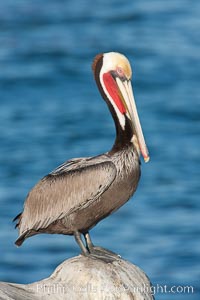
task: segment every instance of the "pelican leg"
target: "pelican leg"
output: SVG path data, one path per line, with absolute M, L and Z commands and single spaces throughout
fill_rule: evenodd
M 81 249 L 81 250 L 84 255 L 88 255 L 89 253 L 88 249 L 86 248 L 81 238 L 81 236 L 80 232 L 76 231 L 75 233 L 74 231 L 74 236 L 76 241 Z
M 111 262 L 117 260 L 119 260 L 120 256 L 109 250 L 105 249 L 101 247 L 95 246 L 94 245 L 92 242 L 89 232 L 85 232 L 87 233 L 84 233 L 85 243 L 86 241 L 86 247 L 88 250 L 90 254 L 90 257 L 92 257 L 96 259 L 100 259 L 106 262 Z
M 89 232 L 86 232 L 84 235 L 85 240 L 87 249 L 90 251 L 88 252 L 92 252 L 93 247 L 94 249 L 94 244 L 92 242 Z

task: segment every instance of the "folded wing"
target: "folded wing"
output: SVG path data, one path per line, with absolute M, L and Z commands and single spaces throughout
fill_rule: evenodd
M 62 165 L 46 176 L 32 189 L 28 195 L 25 203 L 24 210 L 20 218 L 18 226 L 20 235 L 24 235 L 24 233 L 32 230 L 36 230 L 43 228 L 47 228 L 51 223 L 68 215 L 80 207 L 87 207 L 94 201 L 97 199 L 107 190 L 114 180 L 116 175 L 116 170 L 115 166 L 111 161 L 107 160 L 102 161 L 102 157 L 97 157 L 96 159 L 92 158 L 86 159 L 82 158 L 69 161 Z

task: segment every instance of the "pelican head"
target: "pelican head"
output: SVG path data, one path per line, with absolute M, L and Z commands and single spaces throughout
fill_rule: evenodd
M 129 62 L 127 58 L 123 55 L 119 53 L 113 52 L 108 53 L 100 54 L 95 57 L 93 64 L 93 69 L 96 81 L 100 91 L 103 97 L 108 103 L 110 108 L 116 113 L 117 120 L 123 132 L 126 130 L 126 123 L 128 119 L 131 124 L 133 134 L 131 138 L 130 142 L 132 142 L 138 151 L 141 152 L 145 162 L 149 162 L 149 154 L 146 145 L 137 111 L 136 104 L 134 98 L 131 82 L 132 74 L 132 70 Z

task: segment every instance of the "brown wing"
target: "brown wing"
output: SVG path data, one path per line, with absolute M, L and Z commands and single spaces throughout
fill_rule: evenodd
M 46 228 L 54 221 L 68 215 L 78 208 L 80 207 L 89 205 L 103 194 L 112 183 L 116 175 L 116 169 L 114 164 L 110 161 L 102 161 L 102 157 L 98 157 L 95 159 L 79 159 L 70 161 L 57 168 L 57 169 L 45 177 L 32 189 L 28 195 L 24 206 L 24 210 L 19 221 L 19 226 L 20 235 L 32 229 L 37 230 L 40 228 Z

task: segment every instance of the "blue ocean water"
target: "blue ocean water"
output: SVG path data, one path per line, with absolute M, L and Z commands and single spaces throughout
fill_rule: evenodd
M 143 129 L 150 152 L 151 160 L 148 164 L 142 163 L 142 177 L 137 191 L 133 198 L 117 212 L 97 225 L 91 232 L 94 243 L 121 254 L 124 258 L 141 267 L 148 275 L 154 285 L 181 286 L 192 286 L 195 293 L 158 293 L 155 299 L 199 299 L 200 290 L 200 226 L 199 175 L 200 145 L 199 141 L 200 127 L 199 65 L 200 41 L 199 37 L 200 25 L 200 1 L 174 0 L 165 1 L 151 0 L 122 1 L 88 0 L 84 1 L 52 0 L 46 1 L 34 0 L 0 1 L 0 171 L 0 281 L 27 283 L 39 280 L 50 275 L 57 265 L 67 258 L 78 254 L 79 250 L 73 238 L 68 236 L 39 235 L 27 240 L 21 248 L 16 248 L 13 243 L 18 236 L 11 219 L 22 210 L 24 200 L 28 192 L 38 180 L 67 159 L 74 157 L 97 155 L 110 149 L 114 140 L 115 131 L 111 116 L 95 85 L 91 70 L 91 61 L 97 53 L 111 51 L 122 52 L 128 57 L 133 67 L 133 88 Z

